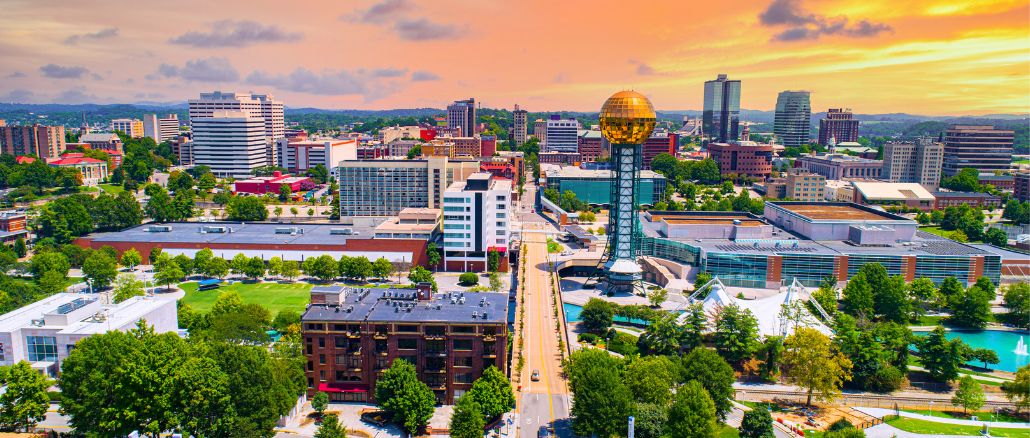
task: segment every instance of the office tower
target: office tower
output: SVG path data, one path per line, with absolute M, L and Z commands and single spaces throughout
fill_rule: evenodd
M 641 145 L 642 154 L 641 163 L 641 169 L 647 170 L 651 170 L 651 163 L 656 156 L 662 153 L 670 154 L 675 157 L 676 153 L 678 139 L 678 135 L 674 133 L 664 132 L 653 132 L 651 136 Z
M 520 109 L 519 105 L 516 104 L 513 113 L 513 141 L 516 148 L 526 142 L 528 138 L 527 122 L 528 112 L 525 110 Z
M 110 124 L 111 131 L 119 131 L 132 138 L 140 138 L 144 136 L 144 128 L 142 120 L 136 119 L 120 118 L 122 119 L 113 119 Z
M 858 138 L 859 121 L 853 118 L 852 109 L 830 108 L 823 119 L 820 119 L 818 139 L 819 144 L 826 146 L 830 144 L 832 138 L 836 143 L 851 142 L 855 142 Z
M 729 143 L 709 143 L 708 148 L 711 157 L 719 166 L 721 174 L 725 176 L 732 174 L 757 178 L 763 180 L 771 175 L 772 167 L 773 146 L 769 144 L 761 144 L 751 141 L 742 141 Z
M 782 145 L 787 147 L 798 146 L 808 143 L 810 138 L 811 111 L 810 100 L 810 91 L 782 91 L 778 96 L 776 104 L 774 120 L 774 132 L 776 136 L 780 140 Z
M 600 130 L 579 130 L 578 150 L 581 160 L 585 162 L 594 162 L 603 157 L 608 157 L 610 146 L 607 140 L 603 136 Z
M 463 181 L 470 175 L 479 171 L 480 164 L 479 160 L 454 160 L 444 156 L 431 156 L 424 159 L 407 160 L 400 159 L 343 160 L 339 164 L 340 216 L 394 216 L 405 208 L 439 208 L 443 202 L 443 192 L 454 182 Z
M 214 91 L 210 93 L 201 93 L 199 99 L 190 99 L 188 103 L 191 122 L 196 118 L 209 117 L 214 111 L 230 111 L 247 113 L 249 117 L 254 117 L 262 120 L 265 141 L 266 145 L 265 152 L 266 165 L 273 165 L 277 162 L 276 155 L 275 141 L 285 137 L 284 108 L 283 102 L 275 100 L 274 96 L 267 94 L 262 95 L 256 94 Z
M 33 125 L 9 125 L 0 126 L 0 151 L 6 154 L 17 155 L 34 155 L 42 159 L 55 158 L 62 154 L 66 149 L 65 130 L 64 126 L 45 126 L 37 124 Z
M 159 144 L 165 141 L 168 141 L 178 136 L 179 132 L 179 122 L 177 114 L 170 114 L 163 118 L 158 118 L 157 114 L 145 114 L 143 117 L 143 124 L 144 136 L 152 138 L 155 142 Z
M 193 128 L 193 157 L 195 165 L 208 165 L 215 175 L 221 177 L 248 177 L 254 169 L 268 165 L 265 131 L 265 123 L 260 117 L 256 117 L 247 112 L 216 110 L 203 117 L 190 118 Z
M 944 159 L 942 168 L 944 176 L 952 176 L 965 168 L 973 168 L 982 173 L 990 173 L 996 171 L 1007 171 L 1011 164 L 1013 149 L 1014 131 L 997 129 L 990 125 L 953 125 L 945 131 L 944 142 Z
M 504 256 L 507 252 L 511 207 L 512 181 L 505 179 L 495 179 L 489 172 L 480 172 L 469 176 L 466 181 L 452 183 L 444 193 L 443 245 L 445 266 L 448 270 L 481 272 L 488 270 L 486 266 L 488 251 L 493 250 Z
M 824 176 L 799 169 L 790 169 L 784 178 L 777 178 L 768 180 L 764 185 L 766 191 L 765 196 L 772 199 L 789 199 L 793 201 L 806 202 L 819 202 L 824 200 L 826 189 L 826 180 Z
M 447 128 L 461 128 L 461 136 L 473 136 L 476 132 L 475 128 L 477 123 L 476 106 L 474 98 L 456 101 L 447 107 Z
M 741 86 L 740 80 L 728 80 L 726 74 L 719 74 L 716 80 L 706 81 L 704 89 L 703 124 L 703 130 L 711 142 L 719 142 L 723 143 L 737 140 L 739 131 L 739 121 Z
M 881 173 L 881 179 L 892 182 L 918 183 L 934 191 L 939 186 L 944 150 L 943 144 L 926 139 L 921 139 L 917 142 L 889 142 L 884 145 L 883 156 L 883 169 Z
M 295 173 L 303 173 L 321 164 L 328 170 L 331 175 L 335 176 L 338 170 L 337 165 L 344 160 L 356 160 L 358 156 L 358 140 L 312 140 L 290 141 L 286 137 L 277 141 L 278 150 L 277 155 L 278 160 L 277 165 Z
M 552 115 L 546 122 L 544 146 L 540 150 L 548 152 L 570 152 L 574 153 L 578 151 L 578 135 L 580 126 L 578 121 L 573 118 L 566 119 L 562 119 L 560 115 Z

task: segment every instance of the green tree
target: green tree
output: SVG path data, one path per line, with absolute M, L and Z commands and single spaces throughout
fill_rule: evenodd
M 259 257 L 256 256 L 249 259 L 246 264 L 245 273 L 246 277 L 254 279 L 259 279 L 265 275 L 266 267 L 265 262 Z
M 371 275 L 376 278 L 383 280 L 387 280 L 394 270 L 393 265 L 390 261 L 383 257 L 380 257 L 373 262 L 371 268 Z
M 490 290 L 497 292 L 501 292 L 504 286 L 503 280 L 498 272 L 491 272 L 488 277 L 489 285 Z
M 185 274 L 183 270 L 179 266 L 171 257 L 166 254 L 161 254 L 158 258 L 154 265 L 154 280 L 159 284 L 164 284 L 166 288 L 170 288 L 171 284 L 180 281 L 184 278 Z
M 437 286 L 434 278 L 432 272 L 420 266 L 414 266 L 409 273 L 408 277 L 409 281 L 416 284 L 421 283 L 430 283 L 435 291 L 437 290 Z
M 759 346 L 758 339 L 758 325 L 757 320 L 750 311 L 735 305 L 730 305 L 722 308 L 717 317 L 715 323 L 714 344 L 719 354 L 729 362 L 738 364 L 752 357 Z
M 904 277 L 897 275 L 889 278 L 882 287 L 882 289 L 874 290 L 874 307 L 877 315 L 881 316 L 885 320 L 901 324 L 907 323 L 913 314 L 913 302 L 909 295 L 905 282 Z
M 659 288 L 651 291 L 646 295 L 651 306 L 655 308 L 659 308 L 666 300 L 668 295 L 668 291 L 663 288 Z
M 768 336 L 765 339 L 759 353 L 760 358 L 762 362 L 759 371 L 761 378 L 768 381 L 775 381 L 780 376 L 780 366 L 784 349 L 783 338 L 780 336 Z
M 134 248 L 131 248 L 122 253 L 121 258 L 121 264 L 127 267 L 131 270 L 142 263 L 142 258 L 140 253 Z
M 1012 381 L 1003 383 L 1001 387 L 1007 398 L 1015 404 L 1017 412 L 1025 408 L 1030 407 L 1030 365 L 1025 365 L 1017 370 L 1015 377 Z
M 740 438 L 771 438 L 775 437 L 772 423 L 773 419 L 768 410 L 762 407 L 758 407 L 746 412 L 743 417 L 739 431 Z
M 263 201 L 259 197 L 249 196 L 238 196 L 230 198 L 226 206 L 226 215 L 228 220 L 235 221 L 262 221 L 266 220 L 268 216 L 268 212 Z
M 659 405 L 666 405 L 672 400 L 672 389 L 676 380 L 674 373 L 675 366 L 670 359 L 664 356 L 649 356 L 632 359 L 626 366 L 624 377 L 625 384 L 633 395 L 634 399 L 639 403 L 643 403 Z
M 285 278 L 292 281 L 295 278 L 300 275 L 300 270 L 298 262 L 293 260 L 287 260 L 283 262 L 280 272 L 280 275 Z
M 484 371 L 482 375 L 474 382 L 472 387 L 467 394 L 478 404 L 486 420 L 494 420 L 515 407 L 515 400 L 511 385 L 506 376 L 493 366 L 489 366 Z
M 960 339 L 948 340 L 945 335 L 945 328 L 938 326 L 926 336 L 918 340 L 916 344 L 923 366 L 934 380 L 948 382 L 957 378 L 960 364 L 965 361 L 970 349 Z
M 696 348 L 683 358 L 683 375 L 687 381 L 693 380 L 701 383 L 713 401 L 716 410 L 716 414 L 719 419 L 725 419 L 727 414 L 732 410 L 731 400 L 734 396 L 732 385 L 736 378 L 732 368 L 716 351 L 706 348 Z
M 783 357 L 783 364 L 787 380 L 807 390 L 807 399 L 806 404 L 811 405 L 814 394 L 818 393 L 821 400 L 830 401 L 840 397 L 842 384 L 851 379 L 852 362 L 846 356 L 833 349 L 829 337 L 814 329 L 802 326 L 784 340 L 785 349 Z
M 693 284 L 693 290 L 696 291 L 700 288 L 707 283 L 713 279 L 710 273 L 704 272 L 699 272 L 696 276 L 695 280 Z
M 323 281 L 329 281 L 336 277 L 338 273 L 338 263 L 332 256 L 326 255 L 315 257 L 310 257 L 304 260 L 301 266 L 301 270 L 303 270 L 306 275 L 317 278 Z
M 328 408 L 329 402 L 328 394 L 322 391 L 318 391 L 313 397 L 311 401 L 311 405 L 317 416 L 321 418 L 324 413 L 324 411 Z
M 237 418 L 232 402 L 233 389 L 228 386 L 229 377 L 211 357 L 196 355 L 189 358 L 173 372 L 169 379 L 170 398 L 176 417 L 176 430 L 196 437 L 211 436 L 232 436 L 233 425 Z
M 637 403 L 635 407 L 635 436 L 639 438 L 661 438 L 663 435 L 663 431 L 668 421 L 668 408 L 664 405 Z
M 637 346 L 644 354 L 661 355 L 672 354 L 678 352 L 680 348 L 680 341 L 683 335 L 683 331 L 676 321 L 676 315 L 670 314 L 663 314 L 659 317 L 652 320 L 638 340 Z
M 956 391 L 951 401 L 952 405 L 962 407 L 964 414 L 970 410 L 975 411 L 979 409 L 984 405 L 986 400 L 982 386 L 971 376 L 967 375 L 959 380 L 959 387 Z
M 280 276 L 282 270 L 283 264 L 283 260 L 279 257 L 273 257 L 269 259 L 267 271 L 269 276 L 276 277 Z
M 402 359 L 395 359 L 391 365 L 376 382 L 375 389 L 375 394 L 377 402 L 382 409 L 393 415 L 393 420 L 408 432 L 413 434 L 425 428 L 434 411 L 435 399 L 433 393 L 426 384 L 418 380 L 414 365 Z
M 197 184 L 197 188 L 205 192 L 209 192 L 211 190 L 215 187 L 217 183 L 216 179 L 213 174 L 209 173 L 204 173 L 199 177 Z
M 612 325 L 614 316 L 614 309 L 611 303 L 595 298 L 590 298 L 583 307 L 580 314 L 580 319 L 586 330 L 593 333 L 603 333 Z
M 1006 233 L 1004 230 L 996 228 L 989 228 L 984 234 L 983 238 L 984 242 L 990 244 L 1001 247 L 1005 247 L 1008 243 L 1008 238 Z
M 38 422 L 45 419 L 50 402 L 47 390 L 50 384 L 47 378 L 42 374 L 33 369 L 29 363 L 23 360 L 3 369 L 0 373 L 5 390 L 0 396 L 0 425 L 5 429 L 23 429 L 27 432 L 33 428 Z
M 708 318 L 701 303 L 696 303 L 687 307 L 682 327 L 682 335 L 680 341 L 681 348 L 687 351 L 689 351 L 701 345 L 703 340 L 703 336 L 708 327 Z
M 225 259 L 218 257 L 213 257 L 207 264 L 202 274 L 212 278 L 224 278 L 229 272 L 229 264 Z
M 984 290 L 979 285 L 973 285 L 961 293 L 956 296 L 952 296 L 948 303 L 951 310 L 951 316 L 947 319 L 951 323 L 963 327 L 980 329 L 984 328 L 992 317 L 991 309 L 991 302 L 995 294 Z
M 1000 360 L 997 354 L 994 350 L 987 348 L 977 348 L 971 350 L 968 355 L 969 360 L 977 361 L 983 363 L 983 368 L 987 369 L 989 364 L 998 364 Z
M 112 294 L 114 303 L 118 303 L 133 297 L 145 295 L 144 283 L 140 280 L 136 279 L 134 275 L 128 274 L 118 275 L 114 282 Z
M 623 381 L 622 362 L 605 351 L 593 349 L 586 349 L 574 352 L 564 366 L 574 396 L 571 412 L 573 430 L 577 435 L 586 436 L 594 434 L 602 436 L 622 435 L 626 433 L 626 417 L 632 415 L 634 406 L 631 393 Z
M 500 253 L 495 249 L 490 248 L 487 252 L 487 270 L 490 272 L 498 272 L 500 265 Z
M 486 423 L 480 407 L 473 399 L 466 395 L 459 398 L 450 419 L 450 436 L 457 438 L 482 438 Z
M 325 416 L 319 426 L 314 435 L 314 438 L 347 438 L 346 430 L 340 423 L 338 415 L 334 413 L 330 413 Z
M 237 253 L 231 260 L 229 263 L 230 271 L 235 275 L 242 276 L 246 276 L 250 259 L 246 255 L 242 253 Z
M 18 258 L 24 258 L 27 254 L 27 249 L 25 241 L 23 237 L 18 237 L 15 241 L 14 246 L 13 244 L 13 249 L 15 253 Z
M 47 295 L 58 293 L 66 289 L 65 283 L 66 281 L 66 277 L 61 275 L 58 271 L 46 271 L 37 282 L 40 291 Z
M 472 272 L 464 272 L 459 277 L 459 281 L 462 285 L 467 286 L 473 286 L 479 283 L 479 277 L 476 273 Z
M 912 281 L 908 286 L 909 296 L 923 308 L 926 309 L 936 308 L 940 302 L 940 295 L 937 286 L 930 278 L 920 277 Z
M 41 254 L 37 254 L 31 259 L 30 270 L 35 280 L 39 281 L 45 273 L 53 272 L 59 275 L 62 280 L 66 278 L 71 266 L 66 256 L 59 252 L 46 252 Z
M 939 186 L 956 191 L 971 192 L 978 192 L 982 188 L 978 180 L 978 170 L 974 168 L 964 168 L 957 174 L 951 177 L 942 178 Z
M 1023 327 L 1030 325 L 1030 284 L 1026 283 L 1017 283 L 1007 287 L 1003 297 L 1003 305 L 1009 310 L 1008 317 L 1009 320 Z
M 103 289 L 110 285 L 117 275 L 117 262 L 105 253 L 100 251 L 94 251 L 88 256 L 83 264 L 82 269 L 83 274 L 87 278 L 94 289 Z
M 279 188 L 278 195 L 278 200 L 281 202 L 286 202 L 290 200 L 292 193 L 291 187 L 287 184 L 281 184 Z
M 711 398 L 702 385 L 696 381 L 691 381 L 678 389 L 676 396 L 669 410 L 669 421 L 666 428 L 669 436 L 682 437 L 713 438 L 717 436 L 716 413 L 715 406 Z
M 874 303 L 873 288 L 863 272 L 859 272 L 849 281 L 843 291 L 842 306 L 844 311 L 849 314 L 855 316 L 864 316 L 871 317 L 874 313 Z

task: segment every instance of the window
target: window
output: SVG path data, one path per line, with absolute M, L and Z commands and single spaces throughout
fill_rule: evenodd
M 506 224 L 507 223 L 498 221 L 497 223 L 496 221 L 496 226 L 502 228 L 506 226 Z
M 398 349 L 416 349 L 418 345 L 418 339 L 398 339 Z
M 326 362 L 326 357 L 324 354 L 320 354 L 319 357 L 319 363 L 320 365 L 324 365 Z
M 336 336 L 338 337 L 334 337 L 334 343 L 336 348 L 345 348 L 347 345 L 347 339 L 344 337 Z
M 475 333 L 475 327 L 473 326 L 452 326 L 449 330 L 453 333 Z
M 322 337 L 318 338 L 318 344 L 319 348 L 325 348 L 325 338 L 320 338 Z
M 455 374 L 454 379 L 454 383 L 465 384 L 469 384 L 473 383 L 472 373 L 461 373 L 459 374 Z
M 456 357 L 454 360 L 454 367 L 473 367 L 473 357 Z
M 411 333 L 415 333 L 419 332 L 419 329 L 417 325 L 397 325 L 396 329 L 398 333 L 399 332 Z
M 453 346 L 454 350 L 472 350 L 473 343 L 472 340 L 453 340 Z
M 1 342 L 0 344 L 0 361 L 4 361 L 6 360 L 4 346 Z
M 498 212 L 497 214 L 496 212 L 496 217 L 499 218 L 506 218 L 506 214 L 503 212 Z
M 55 337 L 39 336 L 27 336 L 26 339 L 29 361 L 31 362 L 42 361 L 57 361 L 58 355 Z

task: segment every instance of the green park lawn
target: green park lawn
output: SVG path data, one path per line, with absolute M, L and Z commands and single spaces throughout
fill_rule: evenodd
M 126 191 L 122 185 L 108 184 L 99 184 L 98 187 L 112 196 L 116 196 L 120 193 Z
M 717 429 L 716 433 L 718 438 L 739 438 L 739 433 L 737 429 L 727 425 L 721 423 L 717 425 Z
M 1000 412 L 991 420 L 993 413 L 988 411 L 978 412 L 973 412 L 969 414 L 964 414 L 957 408 L 951 408 L 945 411 L 937 410 L 932 411 L 926 410 L 903 410 L 906 411 L 929 416 L 945 418 L 961 419 L 966 420 L 970 418 L 970 414 L 977 416 L 981 420 L 1007 422 L 1024 422 L 1027 420 L 1002 412 Z
M 928 421 L 910 418 L 901 417 L 888 420 L 887 423 L 903 431 L 920 434 L 937 435 L 958 435 L 977 436 L 981 435 L 981 426 L 976 426 L 958 425 Z M 991 436 L 1000 437 L 1027 437 L 1027 430 L 1023 428 L 1005 428 L 991 427 L 990 432 Z
M 211 309 L 217 298 L 222 292 L 235 291 L 240 295 L 243 302 L 259 304 L 267 308 L 273 316 L 280 311 L 286 309 L 303 312 L 310 299 L 310 290 L 313 285 L 306 283 L 290 283 L 286 284 L 274 283 L 243 283 L 223 284 L 220 288 L 206 291 L 197 291 L 197 282 L 186 282 L 179 285 L 186 293 L 182 303 L 189 304 L 195 311 L 206 312 Z

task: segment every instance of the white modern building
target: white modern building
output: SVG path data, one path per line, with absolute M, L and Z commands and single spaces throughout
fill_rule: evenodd
M 144 136 L 144 129 L 143 122 L 138 119 L 121 118 L 121 119 L 112 119 L 110 126 L 111 131 L 120 131 L 132 138 L 140 138 Z
M 393 126 L 391 127 L 385 127 L 380 130 L 379 135 L 383 144 L 389 144 L 395 140 L 410 139 L 420 139 L 421 129 L 419 126 Z
M 916 183 L 935 191 L 940 183 L 944 153 L 944 144 L 926 139 L 922 139 L 916 142 L 888 142 L 883 147 L 883 169 L 881 173 L 881 179 L 891 182 Z
M 196 126 L 194 119 L 209 117 L 217 111 L 226 111 L 243 112 L 262 121 L 266 148 L 266 165 L 273 165 L 277 162 L 275 142 L 279 139 L 285 137 L 284 106 L 283 102 L 275 100 L 274 96 L 267 94 L 262 95 L 256 94 L 214 91 L 210 93 L 201 93 L 199 99 L 192 99 L 188 101 L 191 125 Z
M 295 173 L 302 173 L 320 164 L 324 166 L 334 178 L 338 174 L 338 164 L 344 160 L 357 160 L 357 140 L 323 140 L 295 141 L 291 142 L 287 139 L 278 139 L 278 165 Z
M 170 114 L 162 118 L 158 118 L 157 114 L 145 114 L 143 117 L 143 122 L 144 136 L 152 138 L 158 144 L 176 138 L 179 134 L 179 122 L 177 114 Z
M 193 160 L 195 165 L 208 165 L 215 175 L 221 177 L 248 177 L 254 169 L 268 165 L 265 131 L 263 120 L 244 112 L 234 111 L 215 111 L 204 117 L 198 117 L 191 120 L 193 127 Z
M 562 119 L 557 115 L 552 115 L 550 119 L 546 121 L 546 132 L 542 151 L 547 152 L 565 152 L 574 153 L 578 152 L 578 141 L 580 125 L 578 121 L 574 119 Z
M 114 305 L 107 305 L 95 294 L 59 293 L 0 316 L 0 365 L 7 366 L 23 360 L 30 362 L 34 368 L 55 377 L 61 364 L 80 339 L 110 331 L 125 331 L 135 328 L 138 321 L 143 320 L 158 333 L 178 331 L 176 300 L 148 297 L 134 297 Z
M 444 259 L 447 270 L 462 271 L 485 271 L 489 250 L 496 250 L 502 255 L 506 255 L 510 236 L 511 204 L 512 185 L 510 180 L 493 178 L 491 174 L 486 172 L 480 172 L 469 176 L 467 180 L 451 184 L 444 193 L 443 211 L 443 239 Z

